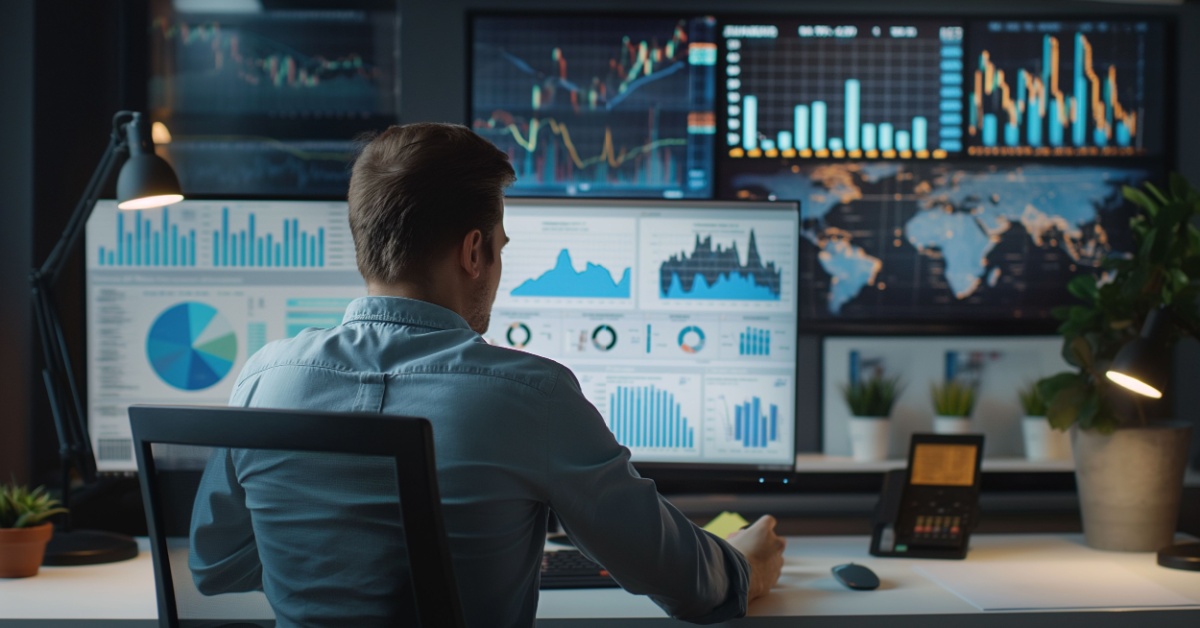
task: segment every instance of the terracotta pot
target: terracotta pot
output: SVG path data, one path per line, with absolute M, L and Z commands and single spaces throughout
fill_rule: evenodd
M 1104 550 L 1151 552 L 1170 544 L 1177 525 L 1191 426 L 1179 422 L 1144 427 L 1122 428 L 1109 435 L 1072 428 L 1071 435 L 1080 504 L 1086 543 L 1091 547 Z
M 8 528 L 0 529 L 0 578 L 10 578 L 27 577 L 36 575 L 42 562 L 46 546 L 53 533 L 53 524 L 45 523 L 37 526 L 26 528 Z

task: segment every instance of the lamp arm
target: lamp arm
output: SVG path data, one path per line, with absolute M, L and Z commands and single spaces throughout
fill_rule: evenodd
M 95 469 L 80 395 L 52 288 L 65 266 L 69 255 L 77 245 L 104 185 L 110 178 L 119 158 L 128 148 L 124 133 L 125 126 L 133 116 L 132 112 L 122 111 L 113 116 L 113 127 L 107 147 L 66 224 L 62 234 L 45 261 L 30 274 L 30 285 L 33 298 L 34 316 L 43 356 L 43 378 L 49 399 L 50 410 L 58 439 L 63 479 L 62 501 L 68 505 L 70 472 L 73 467 L 89 482 L 95 479 Z

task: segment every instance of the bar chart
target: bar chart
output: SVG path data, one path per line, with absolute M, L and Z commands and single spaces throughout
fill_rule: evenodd
M 729 158 L 899 158 L 940 159 L 962 150 L 963 70 L 962 27 L 958 24 L 927 22 L 904 24 L 851 23 L 836 25 L 817 25 L 780 22 L 769 29 L 732 26 L 725 29 L 728 106 L 725 117 L 727 154 Z
M 746 356 L 769 356 L 771 352 L 771 330 L 754 327 L 748 327 L 739 334 L 738 349 L 739 355 Z
M 172 222 L 169 207 L 153 212 L 160 215 L 152 219 L 140 210 L 116 213 L 115 246 L 97 246 L 97 264 L 101 267 L 196 267 L 196 232 L 194 228 L 181 231 L 179 225 Z
M 747 448 L 765 448 L 770 444 L 779 440 L 779 426 L 778 407 L 774 404 L 764 404 L 760 398 L 755 396 L 750 399 L 734 407 L 734 426 L 733 439 Z
M 118 211 L 113 200 L 101 200 L 87 223 L 87 267 L 99 270 L 113 271 L 190 269 L 229 272 L 268 269 L 287 271 L 354 271 L 357 267 L 345 201 L 186 200 L 164 208 L 133 211 Z
M 231 231 L 229 207 L 222 209 L 220 228 L 212 231 L 212 263 L 214 267 L 310 267 L 319 268 L 325 266 L 325 228 L 319 227 L 313 231 L 300 229 L 299 218 L 284 218 L 280 220 L 282 233 L 262 232 L 258 227 L 257 212 L 248 212 L 247 217 L 247 228 Z
M 691 419 L 683 414 L 681 407 L 673 392 L 654 385 L 646 386 L 626 386 L 618 385 L 610 395 L 608 403 L 610 428 L 619 443 L 631 448 L 695 449 L 695 428 Z

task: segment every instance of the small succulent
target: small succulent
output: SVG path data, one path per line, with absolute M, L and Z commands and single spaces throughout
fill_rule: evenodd
M 1018 395 L 1021 405 L 1026 416 L 1035 417 L 1041 417 L 1046 415 L 1047 409 L 1047 405 L 1040 393 L 1036 382 L 1032 382 L 1018 390 Z
M 27 486 L 13 484 L 0 485 L 0 528 L 25 528 L 39 525 L 50 517 L 67 511 L 59 502 L 50 495 L 43 485 L 31 490 Z
M 876 374 L 842 386 L 841 390 L 853 416 L 866 417 L 885 417 L 889 415 L 894 403 L 905 387 L 899 377 L 888 377 L 880 374 Z
M 931 396 L 936 414 L 942 416 L 966 417 L 970 415 L 976 399 L 976 390 L 974 386 L 954 380 L 950 380 L 941 385 L 935 383 L 931 385 Z

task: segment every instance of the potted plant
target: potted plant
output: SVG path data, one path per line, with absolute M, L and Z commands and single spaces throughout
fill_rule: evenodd
M 931 383 L 931 398 L 934 409 L 934 432 L 940 434 L 961 434 L 970 432 L 970 416 L 976 400 L 976 389 L 974 385 L 956 380 L 948 380 L 941 384 Z
M 1153 326 L 1160 367 L 1167 367 L 1174 344 L 1183 336 L 1196 336 L 1200 326 L 1200 231 L 1192 223 L 1200 213 L 1200 194 L 1180 175 L 1172 175 L 1166 191 L 1147 183 L 1144 190 L 1125 186 L 1123 196 L 1144 211 L 1130 221 L 1135 245 L 1134 254 L 1105 260 L 1102 280 L 1086 274 L 1071 280 L 1068 290 L 1082 302 L 1056 311 L 1063 340 L 1063 356 L 1073 369 L 1039 380 L 1038 391 L 1048 402 L 1047 419 L 1054 428 L 1070 431 L 1086 542 L 1094 548 L 1150 552 L 1168 544 L 1173 539 L 1191 430 L 1185 423 L 1150 419 L 1141 400 L 1105 377 L 1119 350 Z
M 66 511 L 48 493 L 44 486 L 30 490 L 25 486 L 11 483 L 0 485 L 0 577 L 9 578 L 33 576 L 37 574 L 42 561 L 46 545 L 52 536 L 53 526 L 47 519 L 52 516 Z
M 904 387 L 899 377 L 887 377 L 879 370 L 866 377 L 842 386 L 841 391 L 851 413 L 849 428 L 852 456 L 855 461 L 873 461 L 886 459 L 888 454 L 889 436 L 889 423 L 888 419 L 894 404 Z
M 1066 432 L 1052 429 L 1046 418 L 1047 406 L 1035 382 L 1031 382 L 1018 390 L 1017 394 L 1024 414 L 1021 423 L 1025 454 L 1027 459 L 1040 461 L 1049 460 L 1061 460 L 1070 458 L 1070 443 Z

